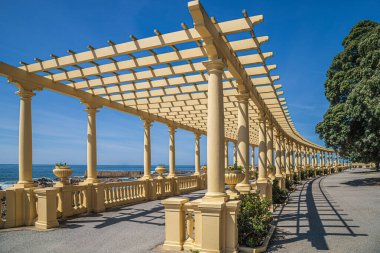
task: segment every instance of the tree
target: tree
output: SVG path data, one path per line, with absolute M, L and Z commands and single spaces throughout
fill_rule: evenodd
M 380 157 L 380 24 L 376 22 L 366 20 L 358 23 L 354 26 L 349 34 L 343 41 L 344 50 L 336 56 L 327 72 L 327 79 L 325 83 L 325 94 L 330 104 L 328 109 L 324 116 L 323 121 L 317 124 L 316 131 L 325 142 L 327 146 L 331 147 L 336 150 L 342 157 L 347 158 L 354 162 L 374 162 L 379 169 Z

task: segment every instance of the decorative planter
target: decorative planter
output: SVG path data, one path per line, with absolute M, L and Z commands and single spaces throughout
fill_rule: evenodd
M 156 178 L 159 179 L 163 179 L 163 173 L 167 172 L 166 171 L 166 167 L 163 165 L 159 165 L 155 168 L 155 172 L 156 172 L 160 175 Z
M 229 187 L 230 192 L 236 194 L 238 193 L 236 189 L 236 185 L 242 181 L 244 180 L 245 176 L 240 170 L 230 170 L 225 172 L 225 182 Z
M 60 184 L 63 185 L 67 185 L 68 183 L 68 178 L 73 172 L 73 171 L 69 166 L 65 165 L 56 165 L 53 170 L 54 175 L 59 178 L 60 178 Z
M 205 165 L 201 167 L 201 170 L 205 173 L 207 173 L 207 165 L 206 167 Z

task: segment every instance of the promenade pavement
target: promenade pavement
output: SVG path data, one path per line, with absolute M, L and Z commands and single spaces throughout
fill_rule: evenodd
M 298 186 L 298 190 L 291 195 L 288 205 L 274 213 L 279 217 L 277 230 L 268 252 L 304 252 L 380 252 L 380 172 L 371 172 L 365 169 L 357 169 L 338 174 L 320 177 Z M 149 252 L 164 242 L 164 210 L 159 200 L 112 210 L 104 213 L 68 220 L 58 229 L 43 232 L 28 228 L 6 230 L 0 231 L 0 252 L 87 252 L 121 252 L 142 253 Z M 186 195 L 194 200 L 203 196 L 204 190 Z
M 116 253 L 120 252 L 129 253 L 145 253 L 150 251 L 163 243 L 165 235 L 165 226 L 164 207 L 160 204 L 161 200 L 157 200 L 111 210 L 100 214 L 96 214 L 84 217 L 80 217 L 69 220 L 62 224 L 60 228 L 43 232 L 32 229 L 16 229 L 5 231 L 0 231 L 0 253 L 7 252 L 15 252 L 20 253 L 27 252 L 52 253 L 59 252 L 70 253 L 81 252 L 86 253 L 105 252 Z M 184 196 L 194 199 L 202 197 L 205 191 L 198 191 Z
M 320 177 L 297 187 L 297 191 L 291 194 L 288 205 L 277 211 L 278 221 L 276 232 L 268 252 L 287 252 L 291 253 L 324 252 L 344 253 L 349 252 L 371 253 L 380 252 L 380 172 L 374 172 L 367 169 L 353 169 L 337 174 Z

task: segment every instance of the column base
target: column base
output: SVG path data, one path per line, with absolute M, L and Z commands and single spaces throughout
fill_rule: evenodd
M 150 175 L 144 175 L 144 176 L 138 179 L 139 180 L 141 181 L 153 179 L 154 178 Z
M 249 194 L 251 190 L 251 186 L 248 182 L 248 184 L 244 183 L 240 183 L 236 185 L 236 189 L 242 194 Z
M 174 178 L 178 176 L 175 174 L 168 174 L 166 178 Z
M 264 197 L 270 200 L 272 200 L 272 184 L 269 179 L 260 179 L 258 180 L 257 181 L 257 190 L 259 191 L 259 195 L 262 197 Z
M 15 188 L 27 188 L 36 187 L 37 185 L 36 183 L 28 181 L 18 181 L 17 183 L 12 186 Z
M 44 230 L 54 228 L 59 227 L 59 225 L 58 221 L 46 222 L 48 223 L 36 221 L 35 223 L 35 227 L 38 229 Z
M 99 183 L 99 180 L 96 178 L 87 178 L 81 183 L 84 184 L 92 184 Z

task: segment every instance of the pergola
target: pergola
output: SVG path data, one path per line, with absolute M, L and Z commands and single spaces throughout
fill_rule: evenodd
M 91 191 L 93 204 L 80 205 L 74 211 L 93 210 L 99 212 L 116 203 L 111 199 L 127 194 L 127 183 L 102 185 L 97 179 L 96 113 L 103 106 L 140 117 L 144 122 L 144 175 L 139 182 L 127 182 L 133 194 L 144 200 L 168 195 L 165 182 L 175 182 L 185 185 L 184 190 L 193 183 L 198 190 L 198 178 L 188 178 L 178 182 L 175 171 L 175 129 L 179 128 L 195 133 L 195 176 L 203 179 L 205 175 L 200 175 L 200 152 L 199 139 L 201 135 L 207 135 L 207 192 L 201 203 L 197 201 L 202 214 L 202 248 L 217 250 L 224 248 L 222 230 L 227 230 L 226 248 L 236 249 L 236 211 L 239 205 L 238 201 L 229 201 L 225 191 L 225 168 L 228 164 L 228 141 L 235 142 L 236 163 L 244 168 L 245 176 L 238 189 L 240 193 L 249 193 L 253 188 L 249 171 L 249 149 L 259 146 L 259 171 L 255 188 L 264 197 L 271 198 L 273 179 L 278 178 L 283 186 L 286 177 L 290 179 L 308 167 L 313 167 L 315 176 L 317 166 L 333 168 L 332 150 L 317 145 L 304 138 L 296 129 L 290 116 L 280 84 L 275 84 L 279 77 L 270 74 L 276 67 L 265 62 L 274 53 L 262 51 L 261 45 L 268 41 L 268 36 L 255 36 L 254 27 L 263 21 L 263 16 L 249 16 L 244 10 L 242 18 L 218 23 L 215 18 L 209 17 L 199 1 L 191 1 L 188 5 L 194 24 L 194 28 L 181 23 L 182 30 L 164 34 L 154 29 L 155 36 L 139 39 L 130 35 L 131 41 L 118 44 L 108 40 L 109 46 L 101 48 L 88 47 L 88 51 L 80 52 L 69 51 L 66 56 L 51 55 L 51 59 L 44 60 L 35 57 L 35 63 L 29 64 L 23 62 L 19 68 L 0 62 L 0 74 L 19 88 L 20 104 L 19 148 L 19 180 L 14 189 L 34 187 L 32 177 L 32 115 L 31 98 L 35 95 L 34 91 L 46 89 L 64 94 L 78 99 L 87 106 L 88 122 L 87 147 L 87 178 L 83 185 L 77 187 L 75 191 Z M 150 131 L 152 122 L 160 122 L 168 125 L 170 135 L 169 168 L 168 181 L 151 178 L 151 158 Z M 40 213 L 49 211 L 56 221 L 56 189 L 45 190 L 37 190 L 44 200 L 48 193 L 52 201 L 39 202 Z M 187 201 L 175 199 L 164 203 L 177 213 Z M 71 214 L 72 205 L 71 200 L 65 201 L 61 198 L 61 209 Z M 170 225 L 178 226 L 178 216 L 172 215 Z M 62 189 L 70 188 L 69 199 L 74 188 L 62 185 Z M 129 203 L 126 197 L 120 203 Z M 339 164 L 339 158 L 335 155 L 335 162 Z M 174 237 L 178 236 L 178 232 L 171 232 Z M 226 228 L 219 225 L 226 221 Z M 118 191 L 113 195 L 108 194 L 112 191 Z
M 62 56 L 51 55 L 51 59 L 45 60 L 35 58 L 36 63 L 28 64 L 23 62 L 18 68 L 0 62 L 0 74 L 7 77 L 9 81 L 20 88 L 21 103 L 20 128 L 20 166 L 26 168 L 31 167 L 31 147 L 30 98 L 34 95 L 33 90 L 47 89 L 77 98 L 88 107 L 89 123 L 88 158 L 88 176 L 97 178 L 93 174 L 96 169 L 96 129 L 95 124 L 97 108 L 107 107 L 140 117 L 145 121 L 145 168 L 150 171 L 150 123 L 155 121 L 167 124 L 171 130 L 171 138 L 174 146 L 174 128 L 181 128 L 195 133 L 198 140 L 201 134 L 210 136 L 209 127 L 221 136 L 211 138 L 212 145 L 219 145 L 222 140 L 238 142 L 239 161 L 247 170 L 249 145 L 256 146 L 262 142 L 266 145 L 261 148 L 264 153 L 273 152 L 273 130 L 277 138 L 275 149 L 279 151 L 278 156 L 285 155 L 280 151 L 287 148 L 298 153 L 333 152 L 307 140 L 298 133 L 291 119 L 280 84 L 274 84 L 280 78 L 269 73 L 277 67 L 266 63 L 266 59 L 272 56 L 273 52 L 263 52 L 260 46 L 268 41 L 268 36 L 256 36 L 253 28 L 264 20 L 262 15 L 250 16 L 243 10 L 243 18 L 219 23 L 214 17 L 209 17 L 198 1 L 189 2 L 189 9 L 194 22 L 194 28 L 181 23 L 182 30 L 164 34 L 154 29 L 155 36 L 139 39 L 131 35 L 131 41 L 118 44 L 108 40 L 109 46 L 101 48 L 88 47 L 87 51 L 78 53 L 68 49 L 68 55 Z M 241 34 L 246 39 L 236 40 L 228 39 L 231 34 Z M 211 72 L 215 69 L 219 71 L 213 79 Z M 274 156 L 268 155 L 268 161 L 271 165 Z M 266 167 L 266 162 L 260 157 L 262 166 Z M 210 83 L 217 82 L 214 88 Z M 267 139 L 271 139 L 268 147 Z

